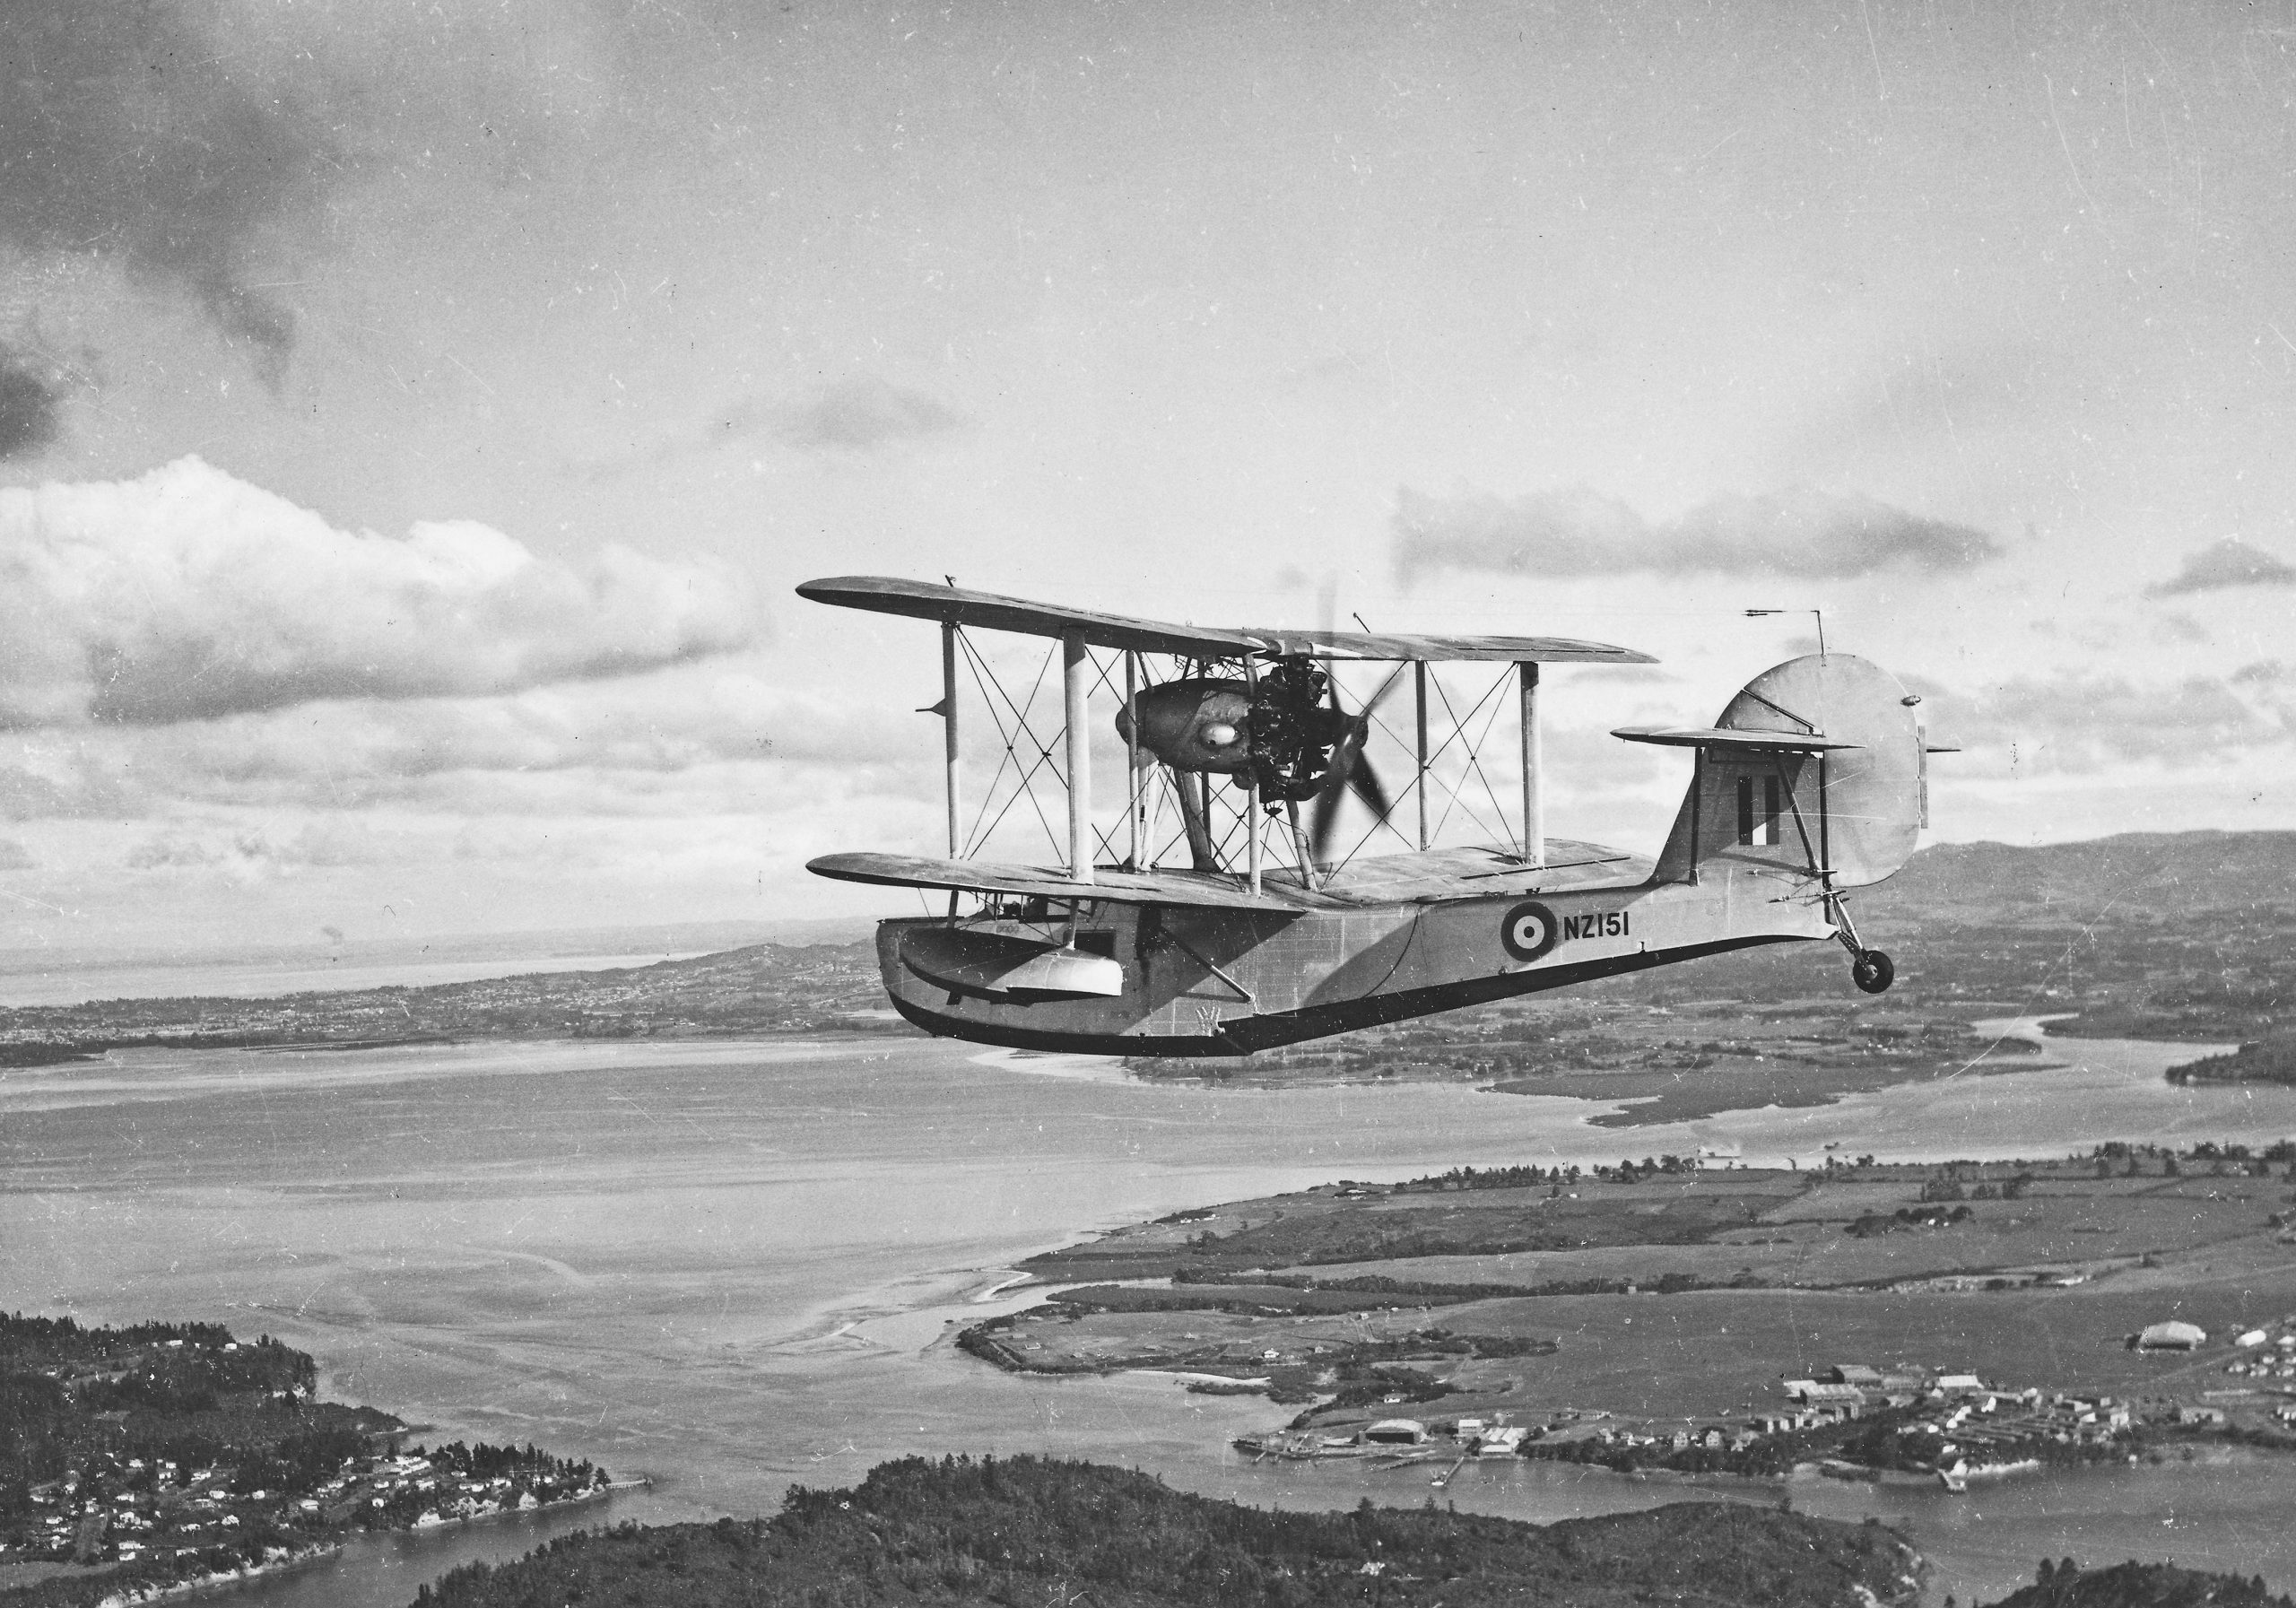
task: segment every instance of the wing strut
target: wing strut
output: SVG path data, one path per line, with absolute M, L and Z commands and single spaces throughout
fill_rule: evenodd
M 1089 700 L 1090 680 L 1092 665 L 1084 631 L 1074 629 L 1063 635 L 1065 714 L 1068 797 L 1069 874 L 1074 882 L 1090 884 L 1095 881 L 1090 813 L 1091 801 Z
M 941 625 L 944 695 L 940 711 L 944 722 L 944 752 L 947 827 L 950 856 L 953 859 L 962 856 L 964 847 L 961 832 L 960 802 L 960 744 L 957 672 L 957 624 L 945 621 Z
M 1536 868 L 1545 864 L 1543 778 L 1543 736 L 1539 717 L 1540 668 L 1537 661 L 1519 661 L 1524 856 L 1526 865 Z

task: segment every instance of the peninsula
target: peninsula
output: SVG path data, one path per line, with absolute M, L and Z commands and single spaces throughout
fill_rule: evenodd
M 1805 1171 L 1702 1166 L 1673 1155 L 1598 1168 L 1465 1169 L 1393 1185 L 1348 1183 L 1221 1205 L 1121 1229 L 1022 1265 L 1047 1300 L 966 1329 L 963 1348 L 1015 1373 L 1168 1370 L 1197 1390 L 1257 1393 L 1300 1411 L 1239 1444 L 1276 1456 L 1558 1457 L 1613 1467 L 1776 1476 L 1806 1464 L 1956 1482 L 2005 1469 L 2172 1456 L 2187 1442 L 2218 1439 L 2296 1451 L 2296 1215 L 2289 1211 L 2296 1143 L 2261 1152 L 2205 1143 L 2180 1151 L 2116 1143 L 2057 1160 L 1913 1167 L 1842 1158 Z
M 408 1427 L 386 1412 L 317 1400 L 314 1360 L 266 1335 L 243 1343 L 220 1325 L 147 1323 L 126 1328 L 83 1328 L 70 1318 L 0 1316 L 0 1603 L 13 1608 L 78 1608 L 103 1601 L 131 1602 L 192 1584 L 241 1578 L 314 1554 L 362 1530 L 423 1528 L 601 1495 L 610 1488 L 606 1473 L 585 1461 L 557 1458 L 533 1447 L 405 1446 Z

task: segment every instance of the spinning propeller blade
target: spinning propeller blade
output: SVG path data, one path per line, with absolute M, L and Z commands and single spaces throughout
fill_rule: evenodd
M 1314 803 L 1310 831 L 1311 854 L 1318 865 L 1328 863 L 1328 847 L 1335 831 L 1342 798 L 1351 790 L 1381 823 L 1387 821 L 1392 810 L 1392 800 L 1362 752 L 1370 734 L 1372 714 L 1401 681 L 1399 671 L 1382 684 L 1359 714 L 1349 716 L 1340 708 L 1335 682 L 1327 683 L 1333 714 L 1345 725 L 1343 734 L 1335 745 L 1330 768 Z

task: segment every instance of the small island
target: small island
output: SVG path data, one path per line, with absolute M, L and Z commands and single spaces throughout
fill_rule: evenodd
M 83 1327 L 71 1318 L 0 1316 L 0 1603 L 43 1608 L 140 1601 L 191 1585 L 243 1578 L 321 1553 L 361 1531 L 424 1528 L 600 1496 L 612 1487 L 604 1470 L 526 1447 L 406 1445 L 411 1428 L 383 1411 L 317 1400 L 314 1360 L 267 1335 L 243 1343 L 220 1325 L 145 1323 L 125 1328 Z

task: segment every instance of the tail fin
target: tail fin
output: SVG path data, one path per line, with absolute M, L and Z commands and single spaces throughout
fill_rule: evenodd
M 1733 868 L 1829 873 L 1828 886 L 1839 891 L 1880 882 L 1909 858 L 1926 814 L 1926 742 L 1910 698 L 1896 678 L 1865 659 L 1837 653 L 1794 659 L 1762 673 L 1736 695 L 1713 727 L 1700 731 L 1621 734 L 1699 750 L 1698 769 L 1656 870 L 1659 881 L 1690 881 Z

